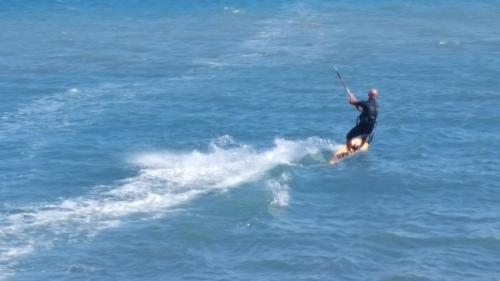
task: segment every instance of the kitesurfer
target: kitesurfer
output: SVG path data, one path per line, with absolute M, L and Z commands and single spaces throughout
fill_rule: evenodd
M 356 126 L 351 129 L 348 133 L 346 137 L 346 146 L 349 151 L 354 151 L 362 147 L 367 141 L 369 144 L 373 136 L 373 131 L 376 124 L 378 103 L 377 105 L 376 100 L 378 96 L 378 92 L 376 88 L 371 88 L 368 93 L 368 100 L 364 101 L 360 101 L 348 90 L 349 98 L 349 103 L 357 108 L 361 113 L 358 118 Z M 354 147 L 351 143 L 352 139 L 357 137 L 361 137 L 362 141 L 361 145 Z

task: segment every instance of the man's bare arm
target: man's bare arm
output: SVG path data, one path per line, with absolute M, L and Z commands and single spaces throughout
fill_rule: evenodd
M 358 101 L 357 99 L 352 92 L 349 91 L 349 103 L 352 105 L 356 104 Z

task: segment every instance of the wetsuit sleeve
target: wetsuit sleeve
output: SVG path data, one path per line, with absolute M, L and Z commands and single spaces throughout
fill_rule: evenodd
M 367 105 L 365 101 L 359 101 L 353 104 L 357 109 L 361 111 L 365 111 L 365 108 L 367 108 Z

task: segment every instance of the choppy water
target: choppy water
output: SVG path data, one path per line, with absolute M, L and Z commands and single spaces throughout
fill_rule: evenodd
M 500 276 L 500 152 L 495 148 L 500 140 L 498 78 L 500 74 L 500 2 L 496 1 L 68 1 L 0 1 L 0 280 L 498 280 Z M 331 152 L 343 139 L 358 114 L 346 103 L 346 98 L 330 67 L 333 62 L 340 68 L 351 87 L 363 98 L 367 89 L 376 86 L 380 93 L 380 118 L 374 142 L 369 152 L 332 167 L 326 164 Z

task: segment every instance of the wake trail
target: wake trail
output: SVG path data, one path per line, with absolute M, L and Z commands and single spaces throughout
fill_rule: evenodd
M 259 151 L 247 145 L 236 144 L 230 136 L 223 136 L 212 142 L 206 152 L 195 151 L 187 152 L 172 152 L 168 151 L 140 153 L 131 157 L 130 162 L 139 168 L 136 176 L 122 180 L 119 185 L 91 193 L 79 197 L 18 208 L 8 208 L 0 218 L 0 268 L 9 266 L 15 259 L 41 248 L 50 248 L 58 241 L 86 236 L 91 237 L 106 229 L 119 226 L 125 217 L 132 214 L 157 215 L 179 205 L 184 204 L 208 192 L 222 192 L 246 183 L 264 179 L 269 172 L 279 166 L 300 165 L 304 157 L 317 155 L 324 151 L 333 151 L 336 145 L 330 141 L 315 137 L 294 141 L 282 139 L 276 139 L 272 148 Z M 287 206 L 289 198 L 288 193 L 287 177 L 284 173 L 279 179 L 268 179 L 266 183 L 273 193 L 274 198 L 272 204 Z

